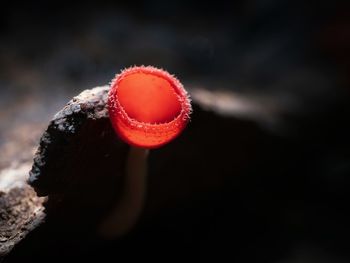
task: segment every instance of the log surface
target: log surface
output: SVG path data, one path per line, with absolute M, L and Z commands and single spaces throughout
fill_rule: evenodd
M 6 254 L 29 233 L 45 221 L 53 228 L 55 237 L 64 246 L 67 234 L 73 242 L 83 242 L 85 235 L 90 237 L 95 234 L 96 226 L 108 212 L 118 199 L 122 183 L 128 146 L 117 137 L 110 123 L 106 106 L 109 86 L 103 86 L 84 91 L 66 104 L 54 117 L 41 137 L 39 145 L 34 157 L 34 162 L 21 162 L 20 166 L 3 169 L 0 175 L 0 215 L 2 220 L 0 224 L 0 255 Z M 194 202 L 203 196 L 227 187 L 231 181 L 237 179 L 230 177 L 244 166 L 247 155 L 254 143 L 251 139 L 258 137 L 256 123 L 235 118 L 235 114 L 242 110 L 240 102 L 229 94 L 221 96 L 197 90 L 193 98 L 194 113 L 191 122 L 183 135 L 167 146 L 153 151 L 149 158 L 149 168 L 148 195 L 145 209 L 142 218 L 150 219 L 163 210 L 186 205 L 189 201 Z M 242 149 L 233 161 L 232 156 L 220 153 L 222 144 L 229 149 Z M 249 115 L 261 114 L 261 110 L 253 102 Z M 55 239 L 46 236 L 48 249 L 52 249 L 49 242 Z M 230 169 L 221 163 L 231 163 Z M 34 244 L 29 244 L 30 249 L 37 249 Z M 220 136 L 212 137 L 220 130 Z M 8 174 L 16 174 L 10 178 Z M 29 179 L 26 183 L 29 169 Z
M 43 203 L 45 199 L 37 196 L 35 192 L 25 181 L 26 176 L 29 168 L 28 164 L 24 164 L 17 167 L 12 167 L 5 169 L 0 172 L 0 257 L 5 255 L 20 241 L 29 233 L 35 229 L 40 224 L 44 221 L 45 216 Z

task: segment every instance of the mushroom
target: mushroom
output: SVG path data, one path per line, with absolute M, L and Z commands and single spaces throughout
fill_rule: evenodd
M 108 100 L 108 107 L 109 115 L 112 125 L 118 136 L 130 146 L 125 168 L 125 179 L 121 196 L 116 205 L 111 212 L 102 222 L 99 227 L 99 233 L 106 238 L 114 238 L 122 236 L 127 233 L 136 223 L 142 211 L 146 190 L 147 168 L 147 157 L 150 149 L 158 148 L 168 143 L 177 137 L 183 130 L 186 126 L 190 118 L 190 114 L 192 110 L 189 95 L 177 78 L 165 71 L 151 66 L 136 66 L 124 70 L 112 80 Z

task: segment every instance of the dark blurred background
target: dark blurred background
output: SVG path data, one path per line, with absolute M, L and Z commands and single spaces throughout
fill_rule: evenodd
M 227 247 L 216 250 L 219 254 L 224 251 L 238 262 L 350 262 L 350 227 L 348 209 L 350 178 L 349 102 L 350 82 L 350 4 L 346 1 L 257 0 L 215 1 L 206 2 L 149 0 L 140 2 L 126 1 L 64 4 L 60 1 L 44 1 L 32 3 L 11 2 L 0 7 L 0 149 L 4 152 L 9 151 L 12 138 L 22 124 L 28 122 L 24 140 L 37 141 L 34 125 L 41 133 L 53 115 L 73 96 L 85 89 L 107 84 L 122 68 L 141 64 L 161 67 L 177 75 L 187 88 L 201 88 L 213 91 L 225 90 L 267 111 L 267 116 L 258 111 L 249 113 L 249 120 L 257 124 L 264 137 L 253 149 L 266 158 L 247 162 L 241 181 L 242 186 L 233 208 L 221 201 L 219 207 L 215 206 L 218 197 L 208 199 L 203 208 L 176 211 L 155 221 L 170 223 L 158 228 L 143 230 L 128 239 L 124 246 L 142 247 L 142 242 L 150 242 L 151 238 L 145 238 L 151 229 L 158 240 L 150 244 L 157 246 L 175 234 L 175 241 L 170 246 L 180 246 L 170 252 L 175 257 L 192 251 L 193 256 L 206 255 L 218 240 Z M 186 225 L 186 217 L 210 223 L 202 214 L 214 205 L 215 209 L 210 210 L 225 227 L 218 230 L 202 228 L 194 223 Z M 222 154 L 240 154 L 222 146 Z M 243 106 L 236 118 L 246 119 Z M 205 244 L 201 244 L 205 230 L 211 232 L 206 237 Z M 178 228 L 171 218 L 181 219 Z M 0 151 L 0 165 L 6 162 Z M 225 232 L 229 225 L 231 231 Z
M 65 4 L 60 1 L 27 3 L 9 2 L 1 7 L 0 26 L 0 61 L 1 113 L 20 105 L 25 108 L 26 115 L 34 114 L 29 118 L 42 118 L 55 112 L 65 100 L 83 89 L 108 83 L 118 71 L 131 65 L 153 65 L 164 68 L 175 74 L 189 87 L 197 86 L 209 89 L 228 89 L 241 94 L 277 98 L 274 102 L 283 113 L 305 114 L 318 112 L 320 117 L 327 108 L 347 99 L 349 80 L 349 45 L 350 37 L 347 1 L 282 1 L 266 0 L 202 2 L 190 1 L 158 1 L 152 0 L 139 2 L 117 1 L 94 3 L 75 3 Z M 47 103 L 30 103 L 28 95 L 54 100 Z M 1 125 L 9 125 L 3 121 Z

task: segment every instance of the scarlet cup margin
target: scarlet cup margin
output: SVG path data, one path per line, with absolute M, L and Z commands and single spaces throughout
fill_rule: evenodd
M 139 136 L 146 136 L 153 142 L 148 145 L 141 145 L 147 148 L 157 148 L 169 142 L 179 135 L 190 119 L 190 114 L 192 113 L 191 100 L 189 95 L 180 82 L 176 77 L 168 73 L 167 71 L 150 66 L 135 66 L 130 68 L 125 69 L 112 80 L 110 85 L 110 89 L 108 97 L 108 108 L 114 128 L 122 139 L 128 143 L 135 146 L 141 146 L 134 143 L 134 141 L 126 136 L 124 130 L 122 129 L 131 130 Z M 181 111 L 174 119 L 168 122 L 160 123 L 149 123 L 141 122 L 135 119 L 130 118 L 118 100 L 117 92 L 119 83 L 126 77 L 136 73 L 150 74 L 159 77 L 168 81 L 176 94 L 180 104 L 181 104 Z M 117 121 L 113 121 L 115 116 L 120 116 Z

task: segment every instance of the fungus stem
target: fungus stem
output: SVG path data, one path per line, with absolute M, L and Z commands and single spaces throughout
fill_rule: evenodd
M 106 238 L 116 238 L 127 234 L 136 223 L 142 211 L 146 192 L 147 162 L 147 158 L 149 151 L 149 149 L 139 148 L 131 146 L 128 155 L 126 163 L 125 172 L 124 184 L 122 188 L 122 193 L 120 198 L 110 214 L 105 218 L 99 228 L 99 233 Z

